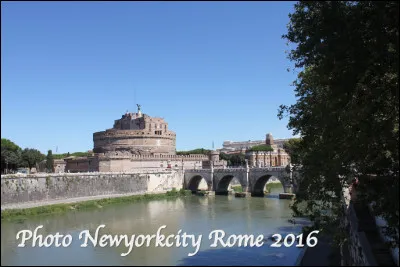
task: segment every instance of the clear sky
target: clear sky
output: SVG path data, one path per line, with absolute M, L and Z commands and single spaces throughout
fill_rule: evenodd
M 1 137 L 10 139 L 23 148 L 35 148 L 46 154 L 49 148 L 58 153 L 85 151 L 93 148 L 93 133 L 107 129 L 127 111 L 136 112 L 136 103 L 142 104 L 142 112 L 152 116 L 163 117 L 177 136 L 177 150 L 187 150 L 201 147 L 211 149 L 213 140 L 216 148 L 221 148 L 224 140 L 238 141 L 263 140 L 269 131 L 276 138 L 289 138 L 293 132 L 287 129 L 287 120 L 280 121 L 277 117 L 278 105 L 295 103 L 295 98 L 292 83 L 296 75 L 286 70 L 293 65 L 286 57 L 286 40 L 281 38 L 289 21 L 288 14 L 293 11 L 294 2 L 78 2 L 1 2 Z

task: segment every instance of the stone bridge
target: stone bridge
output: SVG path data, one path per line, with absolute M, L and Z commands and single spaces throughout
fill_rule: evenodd
M 252 196 L 264 196 L 264 188 L 269 178 L 276 177 L 282 184 L 285 193 L 295 193 L 297 187 L 292 176 L 298 176 L 290 170 L 289 166 L 286 167 L 276 167 L 254 168 L 245 167 L 247 168 L 208 169 L 201 169 L 185 170 L 184 175 L 184 188 L 189 190 L 196 191 L 201 180 L 204 179 L 208 186 L 208 191 L 215 191 L 216 194 L 228 194 L 228 187 L 231 181 L 234 177 L 238 179 L 242 187 L 243 192 L 251 193 Z

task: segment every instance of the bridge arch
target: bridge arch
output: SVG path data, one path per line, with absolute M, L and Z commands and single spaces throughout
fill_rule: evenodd
M 274 176 L 269 174 L 266 174 L 259 177 L 255 180 L 255 182 L 252 187 L 251 194 L 253 196 L 264 196 L 264 189 L 267 183 L 272 177 L 277 178 L 280 182 L 285 192 L 285 184 L 283 180 L 279 177 Z
M 228 194 L 228 189 L 230 184 L 235 177 L 240 183 L 240 179 L 234 175 L 230 174 L 226 174 L 228 175 L 224 175 L 217 183 L 215 187 L 215 194 L 220 195 L 224 195 Z
M 197 175 L 195 175 L 190 178 L 187 185 L 187 189 L 192 191 L 193 192 L 199 190 L 199 186 L 202 184 L 207 186 L 207 188 L 203 188 L 209 190 L 210 185 L 207 182 L 206 178 L 199 174 Z

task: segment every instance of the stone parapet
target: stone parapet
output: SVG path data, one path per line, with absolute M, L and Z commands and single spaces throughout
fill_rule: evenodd
M 46 173 L 24 174 L 9 174 L 1 175 L 1 179 L 6 179 L 27 178 L 32 178 L 61 177 L 79 177 L 88 176 L 109 175 L 136 174 L 140 173 L 141 174 L 149 173 L 150 174 L 164 173 L 168 174 L 171 173 L 176 172 L 175 170 L 171 170 L 163 168 L 156 168 L 152 169 L 144 169 L 140 170 L 140 169 L 134 171 L 126 172 L 120 171 L 122 172 L 93 172 L 71 173 Z
M 15 175 L 1 175 L 1 204 L 10 204 L 38 202 L 57 200 L 67 200 L 72 198 L 119 194 L 145 193 L 162 192 L 174 188 L 181 189 L 183 184 L 183 172 L 174 170 L 165 170 L 156 169 L 144 171 L 138 170 L 132 172 L 104 172 L 82 173 L 74 173 L 52 174 L 42 173 L 25 175 L 21 174 Z

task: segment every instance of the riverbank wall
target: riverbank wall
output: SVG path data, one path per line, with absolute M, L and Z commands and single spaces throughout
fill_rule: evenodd
M 161 193 L 175 188 L 178 190 L 183 187 L 183 172 L 174 170 L 154 170 L 143 172 L 131 172 L 127 173 L 113 172 L 109 173 L 105 172 L 83 173 L 37 174 L 25 175 L 27 174 L 9 175 L 1 175 L 1 206 L 5 205 L 36 202 L 43 202 L 55 200 L 67 200 L 73 198 L 102 196 L 122 194 L 134 194 Z

